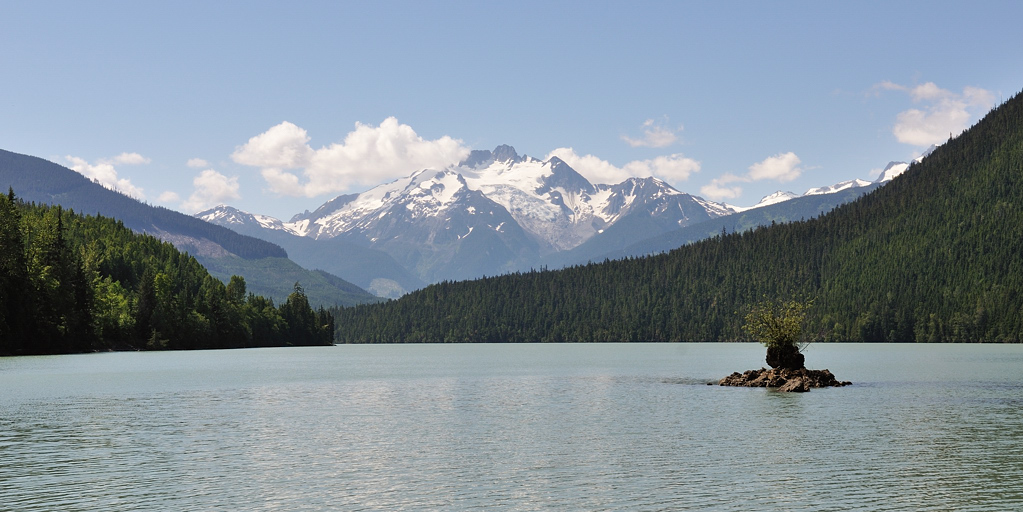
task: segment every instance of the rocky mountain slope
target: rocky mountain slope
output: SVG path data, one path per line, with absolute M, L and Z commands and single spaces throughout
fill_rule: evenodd
M 342 240 L 385 252 L 423 282 L 458 280 L 528 269 L 541 263 L 544 256 L 569 250 L 609 230 L 623 232 L 633 241 L 732 213 L 730 207 L 684 193 L 655 178 L 633 178 L 615 185 L 593 184 L 556 156 L 546 161 L 517 154 L 511 146 L 500 146 L 491 151 L 473 151 L 463 163 L 443 170 L 426 169 L 360 194 L 336 197 L 312 212 L 302 213 L 285 222 L 220 206 L 197 214 L 201 219 L 234 229 L 258 228 L 268 240 L 271 232 L 283 232 L 318 240 Z M 614 225 L 630 226 L 615 230 Z

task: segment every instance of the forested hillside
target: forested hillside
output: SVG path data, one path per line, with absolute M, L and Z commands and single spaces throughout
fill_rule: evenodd
M 612 261 L 550 272 L 534 272 L 431 286 L 391 302 L 338 310 L 338 340 L 344 342 L 720 341 L 741 339 L 741 317 L 751 304 L 764 299 L 814 299 L 808 329 L 826 339 L 844 341 L 1023 341 L 1023 98 L 1018 95 L 990 112 L 980 123 L 945 144 L 884 187 L 817 218 L 722 235 L 653 257 Z
M 227 285 L 211 276 L 194 258 L 149 235 L 136 234 L 119 221 L 95 216 L 83 216 L 59 207 L 29 205 L 17 200 L 13 191 L 0 196 L 0 354 L 50 354 L 122 349 L 147 350 L 330 344 L 334 319 L 324 310 L 314 311 L 299 286 L 280 306 L 260 296 L 247 293 L 244 279 L 235 276 Z

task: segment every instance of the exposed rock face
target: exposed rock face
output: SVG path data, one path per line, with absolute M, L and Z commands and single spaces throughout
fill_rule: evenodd
M 798 347 L 794 345 L 787 345 L 779 347 L 768 347 L 767 351 L 766 360 L 767 364 L 773 368 L 780 368 L 792 370 L 798 370 L 804 368 L 804 356 L 799 351 Z
M 838 381 L 829 370 L 809 370 L 805 368 L 794 369 L 782 368 L 769 369 L 763 368 L 759 370 L 749 370 L 743 373 L 735 372 L 719 381 L 719 385 L 724 386 L 753 387 L 777 387 L 778 391 L 791 392 L 804 392 L 813 388 L 850 386 L 850 381 Z

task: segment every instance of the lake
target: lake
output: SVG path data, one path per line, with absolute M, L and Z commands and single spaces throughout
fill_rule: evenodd
M 163 510 L 536 510 L 579 511 L 732 510 L 997 511 L 1023 508 L 1023 345 L 815 344 L 806 350 L 807 367 L 825 369 L 854 385 L 800 394 L 705 385 L 733 372 L 763 367 L 764 348 L 753 344 L 612 344 L 498 345 L 391 345 L 0 358 L 0 510 L 28 511 Z

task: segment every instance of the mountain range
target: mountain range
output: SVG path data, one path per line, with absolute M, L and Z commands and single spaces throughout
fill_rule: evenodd
M 461 163 L 441 170 L 424 169 L 361 193 L 337 196 L 313 210 L 298 214 L 286 221 L 222 205 L 196 214 L 197 218 L 284 246 L 297 263 L 337 274 L 380 296 L 396 297 L 429 283 L 463 280 L 537 268 L 559 268 L 603 259 L 655 253 L 716 234 L 723 229 L 733 231 L 779 221 L 816 216 L 869 191 L 907 169 L 908 163 L 891 162 L 875 181 L 853 180 L 809 190 L 801 195 L 785 192 L 774 193 L 752 207 L 744 208 L 711 201 L 677 190 L 658 178 L 630 178 L 618 184 L 593 184 L 557 156 L 544 161 L 518 154 L 512 146 L 503 145 L 491 150 L 475 150 Z
M 392 301 L 337 310 L 338 342 L 512 342 L 735 341 L 749 338 L 743 333 L 744 314 L 763 301 L 796 301 L 810 305 L 803 327 L 809 341 L 916 342 L 1021 342 L 1023 331 L 1023 93 L 992 109 L 979 123 L 950 139 L 917 164 L 889 166 L 882 180 L 904 167 L 902 175 L 825 213 L 749 229 L 722 229 L 701 240 L 652 256 L 609 260 L 557 270 L 520 272 L 463 282 L 435 284 Z M 839 194 L 850 194 L 868 187 L 851 187 L 833 194 L 810 195 L 688 226 L 672 233 L 710 224 L 743 215 L 760 215 L 770 208 L 793 208 Z
M 379 300 L 363 289 L 328 272 L 307 270 L 289 259 L 286 251 L 279 245 L 233 231 L 169 209 L 148 205 L 126 195 L 110 190 L 72 170 L 41 158 L 0 150 L 0 186 L 13 189 L 18 197 L 29 202 L 58 205 L 82 214 L 101 215 L 119 220 L 125 226 L 138 233 L 147 233 L 190 253 L 215 277 L 225 282 L 233 275 L 244 276 L 249 291 L 283 303 L 297 282 L 301 284 L 314 306 L 351 305 Z

